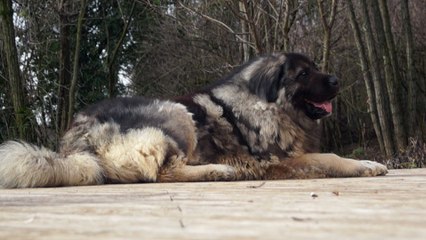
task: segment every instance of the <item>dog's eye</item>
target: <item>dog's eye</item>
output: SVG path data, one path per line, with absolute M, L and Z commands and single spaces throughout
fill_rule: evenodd
M 298 76 L 299 77 L 305 77 L 309 75 L 309 72 L 306 70 L 304 70 L 300 72 Z

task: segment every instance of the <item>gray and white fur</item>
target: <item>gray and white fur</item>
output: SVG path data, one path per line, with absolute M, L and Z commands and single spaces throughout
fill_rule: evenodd
M 168 100 L 145 99 L 141 97 L 119 98 L 100 102 L 89 107 L 75 116 L 72 126 L 63 137 L 58 152 L 20 141 L 9 141 L 0 145 L 0 187 L 12 188 L 92 185 L 110 183 L 123 183 L 234 180 L 364 176 L 384 175 L 387 168 L 379 163 L 341 158 L 335 154 L 319 154 L 319 120 L 331 113 L 331 100 L 338 92 L 338 78 L 318 71 L 310 59 L 298 53 L 268 55 L 254 59 L 237 69 L 225 78 L 198 92 Z

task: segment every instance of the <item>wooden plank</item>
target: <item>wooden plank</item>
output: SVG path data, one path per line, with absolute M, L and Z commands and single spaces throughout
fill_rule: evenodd
M 188 183 L 158 184 L 109 185 L 97 186 L 56 188 L 0 190 L 0 239 L 247 239 L 417 239 L 426 239 L 426 169 L 412 169 L 410 170 L 392 170 L 387 176 L 372 178 L 359 178 L 265 181 Z

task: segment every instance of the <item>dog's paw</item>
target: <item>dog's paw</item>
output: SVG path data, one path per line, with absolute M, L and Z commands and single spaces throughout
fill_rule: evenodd
M 359 162 L 361 163 L 363 170 L 362 168 L 361 176 L 367 177 L 376 176 L 386 175 L 388 172 L 387 167 L 384 165 L 380 163 L 368 160 L 360 160 Z
M 208 181 L 231 181 L 236 179 L 236 169 L 233 167 L 228 165 L 216 164 L 212 164 L 209 166 L 210 170 L 209 174 L 206 176 Z

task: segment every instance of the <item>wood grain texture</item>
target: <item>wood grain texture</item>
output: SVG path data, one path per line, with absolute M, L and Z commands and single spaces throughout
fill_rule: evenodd
M 186 183 L 156 184 L 111 185 L 82 187 L 0 190 L 0 239 L 175 239 L 381 239 L 426 239 L 426 169 L 413 169 L 409 170 L 393 170 L 385 177 L 268 181 Z

